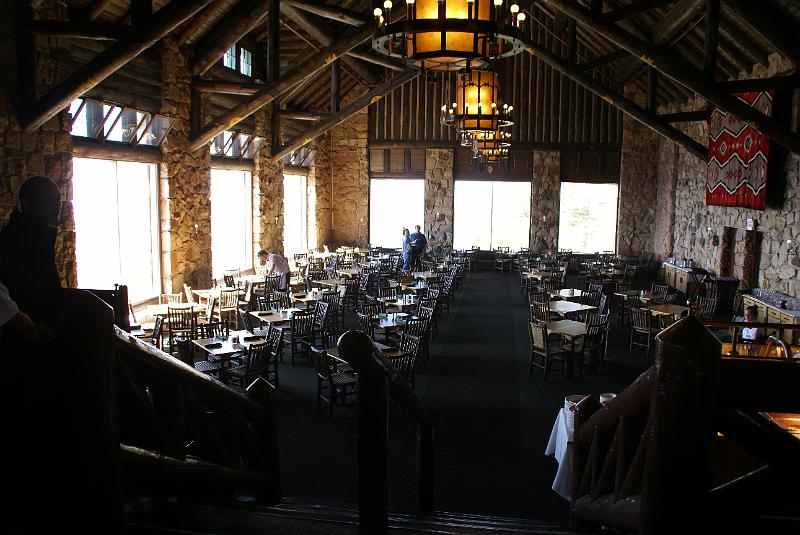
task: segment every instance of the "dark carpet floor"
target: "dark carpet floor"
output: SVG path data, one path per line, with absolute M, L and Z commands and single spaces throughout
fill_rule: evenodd
M 552 372 L 545 383 L 539 369 L 528 375 L 530 345 L 526 328 L 529 312 L 514 273 L 470 272 L 467 288 L 455 294 L 449 315 L 443 317 L 438 334 L 430 345 L 431 357 L 427 369 L 418 370 L 416 393 L 438 422 L 436 432 L 436 510 L 566 521 L 569 504 L 550 489 L 557 461 L 543 454 L 556 416 L 566 395 L 621 391 L 652 363 L 641 350 L 628 354 L 627 329 L 618 326 L 612 317 L 608 355 L 613 364 L 600 369 L 598 374 L 586 373 L 583 379 L 569 379 Z M 330 421 L 326 405 L 317 411 L 315 402 L 316 376 L 308 360 L 300 357 L 293 368 L 288 363 L 281 366 L 281 389 L 278 393 L 281 472 L 284 495 L 352 503 L 357 501 L 356 417 L 354 409 L 337 407 Z M 396 408 L 390 412 L 390 440 L 389 501 L 392 509 L 414 510 L 416 502 L 416 427 L 413 418 Z M 354 313 L 348 311 L 347 326 L 355 327 Z

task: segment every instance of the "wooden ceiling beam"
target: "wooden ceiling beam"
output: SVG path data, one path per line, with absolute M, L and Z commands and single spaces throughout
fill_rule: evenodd
M 631 17 L 646 11 L 658 8 L 668 4 L 674 3 L 677 0 L 640 0 L 640 1 L 609 11 L 604 14 L 604 17 L 611 22 Z
M 88 21 L 92 21 L 99 17 L 102 13 L 114 0 L 95 0 L 87 6 L 83 12 L 83 18 Z
M 686 28 L 689 23 L 702 12 L 705 6 L 705 0 L 679 0 L 673 7 L 657 27 L 653 30 L 652 37 L 653 43 L 657 45 L 664 45 L 668 43 L 677 35 Z
M 305 121 L 314 121 L 314 122 L 322 120 L 327 117 L 327 114 L 320 113 L 311 111 L 291 109 L 284 109 L 277 112 L 282 118 Z
M 766 2 L 754 2 L 750 0 L 726 0 L 727 7 L 737 16 L 740 21 L 753 29 L 765 40 L 771 44 L 781 54 L 798 66 L 800 66 L 800 49 L 798 45 L 797 32 L 791 30 L 784 25 L 779 14 Z
M 732 44 L 731 48 L 736 47 L 740 47 L 748 59 L 751 64 L 759 63 L 767 67 L 769 63 L 768 53 L 763 50 L 754 43 L 751 38 L 736 27 L 733 23 L 729 22 L 725 16 L 725 5 L 722 10 L 723 15 L 720 19 L 720 34 L 727 42 Z
M 265 84 L 260 83 L 227 82 L 225 81 L 196 80 L 193 85 L 194 89 L 201 92 L 212 93 L 232 94 L 239 95 L 252 95 L 265 87 Z
M 127 26 L 80 21 L 31 20 L 30 25 L 30 31 L 40 34 L 61 37 L 67 37 L 94 40 L 117 40 L 129 35 L 131 28 Z
M 202 28 L 209 21 L 215 18 L 219 9 L 218 6 L 213 3 L 208 6 L 199 14 L 191 19 L 181 30 L 177 39 L 179 44 L 184 44 Z
M 378 100 L 398 87 L 419 75 L 419 71 L 409 70 L 404 73 L 399 74 L 375 87 L 352 101 L 337 113 L 332 113 L 317 125 L 311 127 L 291 141 L 286 144 L 269 158 L 274 162 L 280 160 L 286 155 L 299 148 L 343 122 L 362 110 L 370 104 Z
M 190 146 L 191 150 L 197 150 L 207 143 L 220 133 L 230 128 L 259 109 L 279 98 L 299 83 L 328 65 L 349 50 L 369 39 L 373 32 L 373 23 L 371 22 L 344 36 L 339 40 L 319 52 L 312 58 L 286 73 L 279 79 L 269 84 L 263 89 L 241 104 L 201 129 L 191 141 Z
M 385 67 L 398 72 L 404 72 L 408 68 L 400 62 L 390 60 L 385 56 L 359 50 L 352 50 L 347 53 L 348 56 L 384 67 Z
M 159 11 L 159 17 L 154 17 L 150 25 L 141 28 L 127 38 L 121 40 L 107 49 L 77 71 L 65 78 L 29 108 L 24 110 L 20 121 L 26 133 L 31 133 L 68 106 L 75 99 L 102 81 L 204 8 L 211 0 L 174 0 Z
M 259 24 L 266 16 L 267 4 L 262 0 L 243 0 L 226 14 L 218 24 L 207 33 L 208 39 L 197 48 L 191 68 L 193 76 L 199 76 L 206 72 L 209 68 L 221 58 L 224 52 Z
M 570 16 L 626 49 L 636 56 L 641 58 L 667 76 L 741 119 L 752 123 L 753 127 L 772 138 L 778 143 L 795 153 L 800 154 L 800 137 L 788 127 L 769 117 L 743 102 L 715 84 L 708 82 L 699 71 L 686 61 L 681 56 L 637 38 L 611 23 L 605 21 L 573 2 L 565 0 L 541 0 Z
M 314 20 L 298 9 L 281 2 L 280 10 L 289 19 L 301 30 L 307 34 L 315 41 L 324 47 L 329 45 L 336 40 L 334 33 L 322 25 L 315 22 Z M 356 73 L 356 75 L 368 85 L 373 85 L 378 82 L 379 76 L 372 69 L 360 62 L 352 58 L 345 57 L 343 61 Z M 374 23 L 371 20 L 364 23 Z
M 528 42 L 525 49 L 537 58 L 597 95 L 607 103 L 619 109 L 663 136 L 679 144 L 699 158 L 705 159 L 707 155 L 707 148 L 679 130 L 662 121 L 653 113 L 647 111 L 623 96 L 607 88 L 589 75 L 579 70 L 576 65 L 566 61 L 544 48 L 539 48 L 536 44 Z
M 703 121 L 709 119 L 709 110 L 704 109 L 702 110 L 680 112 L 669 114 L 663 114 L 658 116 L 658 119 L 664 122 L 670 123 L 679 122 L 688 122 Z
M 282 4 L 296 8 L 316 15 L 325 18 L 353 26 L 360 26 L 369 20 L 362 13 L 335 6 L 323 4 L 319 2 L 313 2 L 298 0 L 282 0 Z
M 594 69 L 630 56 L 629 52 L 625 50 L 618 50 L 582 63 L 577 66 L 580 70 L 587 71 Z

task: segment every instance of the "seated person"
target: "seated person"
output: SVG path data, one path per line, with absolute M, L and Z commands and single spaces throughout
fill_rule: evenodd
M 763 328 L 757 327 L 745 327 L 741 329 L 741 340 L 745 342 L 756 342 L 763 341 L 766 333 Z M 744 322 L 753 322 L 757 321 L 758 313 L 758 307 L 754 305 L 750 305 L 745 308 L 744 313 Z

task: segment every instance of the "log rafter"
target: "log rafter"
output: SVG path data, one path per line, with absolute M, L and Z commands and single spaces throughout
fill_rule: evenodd
M 329 115 L 319 123 L 311 127 L 286 144 L 270 157 L 272 161 L 278 161 L 288 154 L 301 147 L 345 121 L 369 105 L 395 89 L 419 75 L 419 71 L 409 70 L 404 73 L 399 74 L 384 82 L 352 101 L 338 112 Z
M 708 82 L 696 68 L 672 52 L 638 38 L 593 14 L 587 9 L 580 7 L 577 3 L 566 0 L 542 0 L 554 8 L 563 12 L 629 51 L 651 66 L 720 107 L 748 122 L 755 128 L 771 137 L 779 144 L 800 155 L 800 138 L 790 129 L 741 101 L 713 83 Z
M 94 87 L 127 63 L 196 14 L 211 2 L 211 0 L 174 0 L 169 4 L 161 9 L 158 17 L 154 17 L 150 25 L 143 27 L 110 47 L 59 83 L 30 107 L 24 110 L 21 117 L 21 122 L 26 133 L 31 133 L 68 106 L 73 100 Z
M 220 133 L 230 128 L 259 109 L 277 99 L 307 78 L 330 64 L 349 50 L 370 38 L 373 31 L 372 22 L 364 25 L 357 30 L 349 33 L 330 45 L 302 64 L 287 72 L 279 79 L 269 84 L 251 97 L 201 129 L 190 143 L 191 150 L 196 150 L 203 146 Z

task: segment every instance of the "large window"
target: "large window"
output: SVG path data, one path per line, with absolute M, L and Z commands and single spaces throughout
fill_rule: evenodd
M 413 234 L 415 225 L 423 226 L 424 218 L 424 181 L 420 179 L 372 179 L 370 183 L 370 243 L 374 246 L 380 246 L 390 248 L 398 248 L 402 246 L 402 228 L 406 226 Z
M 488 250 L 505 247 L 515 250 L 528 246 L 529 240 L 531 186 L 529 182 L 471 181 L 457 180 L 455 184 L 454 201 L 454 249 L 468 249 L 473 247 Z
M 252 246 L 252 198 L 251 173 L 246 171 L 211 169 L 211 236 L 213 277 L 221 279 L 226 269 L 249 269 L 253 267 Z
M 309 246 L 308 224 L 309 218 L 307 184 L 307 177 L 302 175 L 288 175 L 284 176 L 284 253 L 289 258 L 296 253 L 308 252 Z
M 615 251 L 618 192 L 618 184 L 598 184 L 571 182 L 561 182 L 559 233 L 559 249 L 567 249 L 577 252 Z
M 157 166 L 152 164 L 79 158 L 73 158 L 73 203 L 75 222 L 78 286 L 86 288 L 111 289 L 115 283 L 128 285 L 129 299 L 135 303 L 160 294 L 158 187 Z

